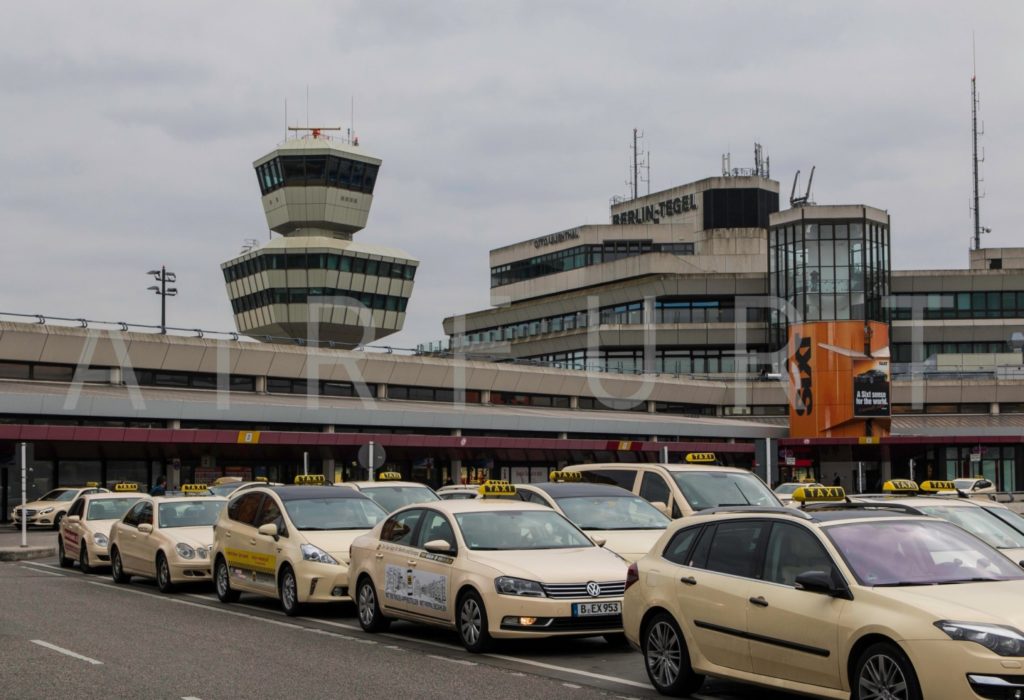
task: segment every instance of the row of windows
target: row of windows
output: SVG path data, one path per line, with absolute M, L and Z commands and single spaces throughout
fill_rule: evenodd
M 236 314 L 275 304 L 302 304 L 318 302 L 335 306 L 362 306 L 368 309 L 405 312 L 407 307 L 408 299 L 403 297 L 325 288 L 278 288 L 262 290 L 231 300 L 232 310 Z
M 454 389 L 413 386 L 387 385 L 387 395 L 389 399 L 454 403 L 460 397 Z M 478 390 L 464 390 L 462 398 L 463 402 L 477 404 L 481 403 L 482 392 Z
M 609 240 L 600 244 L 582 245 L 491 268 L 491 288 L 557 273 L 613 261 L 618 259 L 652 253 L 667 253 L 677 255 L 693 255 L 695 251 L 694 242 L 655 243 L 650 240 Z
M 981 292 L 918 293 L 893 295 L 889 300 L 890 318 L 894 320 L 909 320 L 913 318 L 913 305 L 916 303 L 925 306 L 921 312 L 923 319 L 1024 318 L 1024 291 L 990 291 Z
M 379 170 L 379 165 L 330 155 L 296 155 L 292 156 L 280 156 L 255 168 L 262 195 L 265 195 L 285 186 L 327 186 L 358 192 L 372 194 Z
M 264 253 L 224 268 L 223 273 L 226 282 L 230 282 L 270 270 L 323 270 L 345 272 L 395 279 L 414 280 L 417 266 L 397 262 L 381 261 L 347 255 L 322 253 Z
M 313 394 L 334 397 L 362 397 L 375 398 L 377 394 L 377 386 L 373 384 L 364 384 L 358 387 L 352 382 L 325 380 L 314 383 L 304 379 L 298 379 L 267 377 L 267 393 L 308 395 Z
M 988 342 L 931 342 L 923 344 L 923 360 L 938 354 L 990 354 L 1014 352 L 1009 346 L 1007 341 L 990 341 Z M 891 348 L 893 362 L 902 363 L 909 363 L 914 361 L 913 352 L 913 343 L 892 343 Z
M 698 323 L 734 323 L 737 319 L 734 298 L 675 299 L 669 296 L 655 300 L 654 323 L 665 324 Z M 586 310 L 548 317 L 508 325 L 477 330 L 462 336 L 461 345 L 465 346 L 528 338 L 534 336 L 589 327 L 589 315 Z M 599 308 L 596 321 L 603 325 L 637 325 L 645 323 L 644 304 L 641 300 Z M 764 322 L 767 318 L 767 309 L 747 308 L 745 312 L 740 312 L 748 322 Z

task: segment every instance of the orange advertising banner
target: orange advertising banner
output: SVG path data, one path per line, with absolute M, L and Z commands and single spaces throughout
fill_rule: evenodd
M 890 400 L 891 390 L 888 325 L 879 322 L 847 321 L 828 321 L 797 324 L 789 327 L 790 355 L 788 363 L 788 373 L 790 393 L 790 437 L 883 437 L 889 435 L 891 422 Z

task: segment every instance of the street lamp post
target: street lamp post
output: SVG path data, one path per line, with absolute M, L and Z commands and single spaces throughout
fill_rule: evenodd
M 154 291 L 157 295 L 161 297 L 161 313 L 160 334 L 166 334 L 166 297 L 177 295 L 178 291 L 175 287 L 167 287 L 168 282 L 173 283 L 177 280 L 174 272 L 168 272 L 164 266 L 161 266 L 160 270 L 151 270 L 146 274 L 153 275 L 155 279 L 161 285 L 148 287 L 148 291 Z

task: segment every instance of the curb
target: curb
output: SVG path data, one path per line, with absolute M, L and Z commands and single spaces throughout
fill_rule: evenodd
M 17 547 L 12 547 L 0 548 L 0 561 L 17 561 L 50 558 L 56 557 L 56 547 L 29 546 L 25 548 Z

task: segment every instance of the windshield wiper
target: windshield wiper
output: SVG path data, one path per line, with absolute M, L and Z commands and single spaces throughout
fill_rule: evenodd
M 1000 581 L 1006 579 L 1002 579 L 987 577 L 971 577 L 973 578 L 958 579 L 938 582 L 939 585 L 954 584 L 973 582 L 992 581 Z
M 895 582 L 891 582 L 875 584 L 872 587 L 893 587 L 916 586 L 926 586 L 937 585 L 938 582 L 932 581 L 899 581 Z

